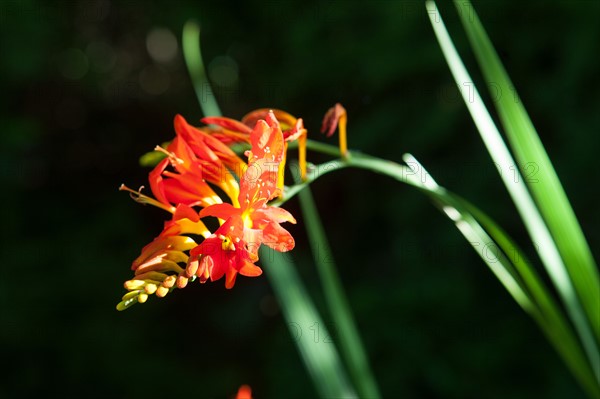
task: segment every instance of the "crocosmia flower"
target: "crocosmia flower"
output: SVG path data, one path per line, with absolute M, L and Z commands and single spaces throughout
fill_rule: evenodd
M 117 306 L 117 310 L 123 310 L 136 303 L 145 303 L 151 294 L 162 298 L 176 288 L 184 288 L 191 281 L 198 279 L 201 283 L 218 280 L 224 277 L 226 288 L 232 288 L 238 275 L 250 277 L 260 276 L 263 272 L 257 264 L 259 247 L 264 244 L 279 251 L 289 251 L 295 246 L 293 236 L 280 225 L 285 222 L 296 223 L 294 217 L 286 210 L 269 205 L 269 201 L 283 194 L 284 170 L 288 140 L 306 140 L 306 132 L 300 120 L 282 111 L 261 109 L 250 113 L 240 121 L 228 118 L 216 117 L 203 119 L 210 127 L 194 127 L 178 114 L 174 122 L 176 136 L 165 148 L 157 147 L 165 156 L 149 174 L 149 183 L 153 198 L 122 185 L 121 190 L 129 191 L 133 199 L 141 203 L 154 205 L 170 213 L 170 218 L 165 222 L 163 230 L 152 242 L 145 246 L 131 265 L 135 276 L 124 284 L 127 292 Z M 249 144 L 250 149 L 245 152 L 246 161 L 231 149 L 230 145 L 241 142 Z M 220 226 L 212 233 L 202 220 L 207 217 L 217 218 Z M 305 168 L 305 153 L 303 148 L 300 158 Z
M 245 241 L 243 233 L 243 224 L 240 216 L 232 216 L 212 235 L 190 251 L 191 259 L 186 270 L 187 277 L 198 276 L 201 282 L 218 280 L 225 276 L 225 288 L 232 288 L 238 273 L 245 276 L 254 277 L 261 275 L 263 271 L 253 263 L 258 260 L 257 248 L 254 243 Z
M 296 223 L 294 217 L 284 209 L 268 206 L 267 202 L 278 195 L 281 189 L 279 183 L 279 167 L 284 157 L 283 134 L 278 123 L 273 114 L 269 114 L 267 121 L 259 120 L 250 135 L 252 149 L 249 153 L 249 163 L 247 171 L 241 178 L 239 195 L 238 199 L 239 207 L 228 203 L 217 204 L 206 207 L 200 212 L 200 216 L 214 216 L 221 219 L 238 218 L 242 221 L 244 238 L 259 244 L 265 244 L 272 248 L 282 252 L 294 249 L 294 239 L 288 231 L 281 227 L 280 223 L 287 222 Z

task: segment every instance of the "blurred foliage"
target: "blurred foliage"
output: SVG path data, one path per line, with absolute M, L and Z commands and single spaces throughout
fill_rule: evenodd
M 229 397 L 243 383 L 251 384 L 257 397 L 311 397 L 315 395 L 265 278 L 239 280 L 234 290 L 226 291 L 221 283 L 194 286 L 120 314 L 114 310 L 130 272 L 129 266 L 143 245 L 159 233 L 164 215 L 158 210 L 140 206 L 116 190 L 121 181 L 133 186 L 145 184 L 148 170 L 138 166 L 138 157 L 173 136 L 172 119 L 177 112 L 196 122 L 201 114 L 181 56 L 180 33 L 186 19 L 195 18 L 202 24 L 204 57 L 224 114 L 237 118 L 255 107 L 278 107 L 303 118 L 312 138 L 316 138 L 320 120 L 327 108 L 339 100 L 349 110 L 349 147 L 398 161 L 403 152 L 412 152 L 443 185 L 471 200 L 499 221 L 521 244 L 528 238 L 460 99 L 420 1 L 267 1 L 116 1 L 100 0 L 47 2 L 7 0 L 0 2 L 1 152 L 3 277 L 0 281 L 2 359 L 7 368 L 0 378 L 0 397 L 29 397 L 40 394 L 55 397 Z M 416 191 L 365 171 L 345 170 L 316 181 L 313 188 L 346 289 L 384 397 L 510 398 L 576 398 L 584 395 L 532 321 L 516 305 L 451 224 Z M 475 6 L 549 152 L 597 259 L 599 218 L 594 186 L 586 183 L 595 164 L 597 145 L 591 145 L 600 129 L 599 2 L 475 2 Z M 291 229 L 297 237 L 296 266 L 321 306 L 323 302 L 301 223 Z M 453 8 L 442 3 L 441 10 L 469 69 L 477 70 Z M 296 201 L 287 207 L 299 216 Z M 314 334 L 309 326 L 301 326 L 303 334 Z

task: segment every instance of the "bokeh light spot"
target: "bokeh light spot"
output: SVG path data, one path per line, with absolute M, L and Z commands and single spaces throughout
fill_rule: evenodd
M 155 61 L 163 63 L 169 62 L 176 56 L 178 48 L 177 40 L 174 34 L 169 30 L 165 28 L 155 28 L 149 32 L 146 41 L 146 46 L 150 55 Z

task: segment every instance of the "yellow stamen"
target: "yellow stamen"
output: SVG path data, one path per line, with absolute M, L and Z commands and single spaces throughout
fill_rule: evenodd
M 342 114 L 339 119 L 338 125 L 339 133 L 339 146 L 341 155 L 345 158 L 347 155 L 347 138 L 346 133 L 347 115 L 345 111 Z
M 139 191 L 132 190 L 123 184 L 122 183 L 118 191 L 127 191 L 130 193 L 130 197 L 135 201 L 139 203 L 152 205 L 167 211 L 167 212 L 174 213 L 176 209 L 174 206 L 167 206 L 156 200 L 140 193 L 144 186 L 140 186 Z
M 235 251 L 235 246 L 231 240 L 227 237 L 224 237 L 222 243 L 222 249 L 228 251 Z
M 288 143 L 286 141 L 284 144 L 284 150 L 282 160 L 279 164 L 278 173 L 277 184 L 277 188 L 279 188 L 281 193 L 283 193 L 284 181 L 285 166 L 287 158 Z
M 175 166 L 176 162 L 178 164 L 183 164 L 185 163 L 182 159 L 177 157 L 174 152 L 170 152 L 160 146 L 157 145 L 154 149 L 156 151 L 164 153 L 169 159 L 172 165 Z
M 301 174 L 301 178 L 304 182 L 306 179 L 306 171 L 307 167 L 306 158 L 306 148 L 307 132 L 304 128 L 303 134 L 298 137 L 298 155 L 299 165 Z

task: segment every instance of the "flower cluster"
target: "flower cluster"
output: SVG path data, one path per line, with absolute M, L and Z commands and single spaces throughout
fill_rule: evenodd
M 149 183 L 153 198 L 122 185 L 121 190 L 129 191 L 136 201 L 156 206 L 172 214 L 162 231 L 156 238 L 142 249 L 141 254 L 131 263 L 134 277 L 123 284 L 128 291 L 117 306 L 117 310 L 123 310 L 136 303 L 143 303 L 153 294 L 162 298 L 175 288 L 183 288 L 191 281 L 197 279 L 201 282 L 218 280 L 225 276 L 225 288 L 232 288 L 238 274 L 253 277 L 261 275 L 262 269 L 256 265 L 259 247 L 264 244 L 280 252 L 292 250 L 295 244 L 292 235 L 280 225 L 284 222 L 297 223 L 287 210 L 269 205 L 269 201 L 283 194 L 284 171 L 288 141 L 298 140 L 300 170 L 304 177 L 306 168 L 306 132 L 302 121 L 283 111 L 260 109 L 248 114 L 240 121 L 222 117 L 208 117 L 201 121 L 209 126 L 193 127 L 179 114 L 174 121 L 176 136 L 165 148 L 155 148 L 165 156 L 149 174 Z M 245 143 L 251 148 L 245 152 L 246 162 L 230 148 L 234 144 Z M 212 233 L 202 220 L 206 217 L 216 217 L 220 226 Z

